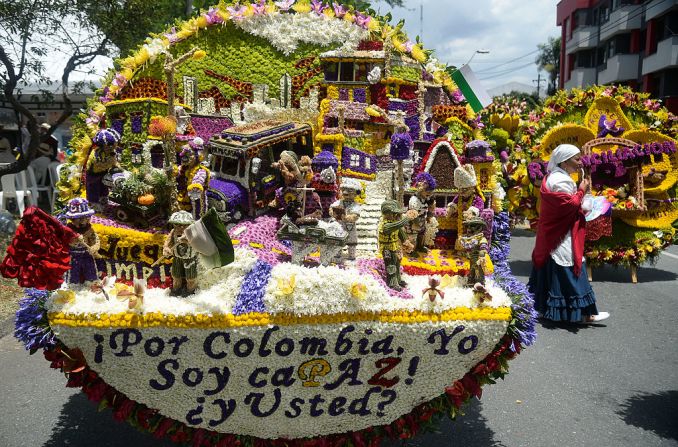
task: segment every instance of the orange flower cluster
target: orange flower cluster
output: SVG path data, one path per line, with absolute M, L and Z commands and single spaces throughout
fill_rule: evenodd
M 305 83 L 310 79 L 324 71 L 323 70 L 322 67 L 317 67 L 304 73 L 299 75 L 294 76 L 292 79 L 292 83 L 293 89 L 297 90 L 302 88 Z
M 249 82 L 246 82 L 238 80 L 229 76 L 217 73 L 211 70 L 204 70 L 205 74 L 209 76 L 220 80 L 226 83 L 232 87 L 237 91 L 247 97 L 251 98 L 253 94 L 253 84 Z
M 152 98 L 167 99 L 167 85 L 163 80 L 150 78 L 140 78 L 139 80 L 135 80 L 133 84 L 129 83 L 118 96 L 117 100 L 145 98 Z
M 176 133 L 176 129 L 177 123 L 176 118 L 172 117 L 155 116 L 151 118 L 151 122 L 149 126 L 149 134 L 153 136 L 160 137 L 167 137 L 172 136 Z
M 448 119 L 452 117 L 456 117 L 463 121 L 466 121 L 467 115 L 466 106 L 450 105 L 434 105 L 432 108 L 433 117 L 436 122 L 443 123 Z
M 295 63 L 295 68 L 300 69 L 306 68 L 312 65 L 316 58 L 315 56 L 313 56 L 302 59 Z

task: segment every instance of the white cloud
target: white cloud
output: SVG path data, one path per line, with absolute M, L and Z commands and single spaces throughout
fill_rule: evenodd
M 405 30 L 412 38 L 420 33 L 422 26 L 420 19 L 420 8 L 423 4 L 423 42 L 425 47 L 434 49 L 439 60 L 450 65 L 463 65 L 479 49 L 489 49 L 490 54 L 476 54 L 470 64 L 487 89 L 513 81 L 534 85 L 532 80 L 537 78 L 537 68 L 534 61 L 538 44 L 546 42 L 550 36 L 560 36 L 560 28 L 556 26 L 556 0 L 475 0 L 471 1 L 449 0 L 406 0 L 406 8 L 394 8 L 391 12 L 395 22 L 405 18 Z M 384 13 L 389 7 L 377 2 L 373 5 Z

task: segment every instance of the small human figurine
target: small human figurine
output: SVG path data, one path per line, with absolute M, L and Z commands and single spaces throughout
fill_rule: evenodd
M 71 268 L 68 277 L 68 282 L 72 284 L 81 284 L 87 281 L 96 281 L 99 279 L 95 259 L 98 255 L 100 244 L 98 236 L 91 226 L 90 220 L 95 211 L 91 209 L 87 200 L 83 198 L 74 198 L 68 202 L 64 216 L 68 221 L 67 226 L 78 234 L 79 236 L 71 242 L 70 248 L 71 264 Z
M 191 212 L 195 220 L 199 219 L 205 212 L 207 207 L 206 191 L 209 184 L 210 172 L 208 168 L 201 164 L 200 159 L 200 153 L 202 149 L 203 143 L 202 139 L 198 137 L 188 144 L 183 146 L 179 155 L 181 164 L 179 166 L 176 179 L 177 183 L 177 200 L 181 209 Z
M 89 158 L 87 166 L 86 177 L 86 196 L 90 206 L 97 211 L 102 211 L 103 207 L 106 203 L 109 191 L 103 180 L 105 175 L 114 167 L 119 167 L 116 155 L 116 149 L 121 137 L 115 129 L 110 128 L 98 130 L 93 140 L 93 144 L 97 147 L 94 150 L 94 156 Z
M 403 212 L 405 212 L 395 200 L 385 200 L 381 206 L 381 212 L 382 216 L 378 225 L 378 245 L 384 261 L 386 273 L 386 281 L 388 286 L 397 291 L 401 291 L 407 284 L 401 278 L 400 266 L 403 252 L 408 253 L 414 248 L 407 237 L 404 228 L 411 220 L 417 217 L 417 213 L 412 210 L 407 211 L 406 217 L 402 217 Z
M 427 253 L 426 240 L 427 226 L 437 226 L 437 222 L 433 222 L 435 214 L 435 200 L 432 196 L 433 191 L 436 187 L 436 182 L 433 176 L 426 172 L 422 172 L 415 177 L 414 182 L 416 189 L 416 193 L 409 199 L 408 208 L 417 212 L 417 217 L 411 221 L 408 227 L 408 232 L 410 236 L 415 242 L 414 252 L 420 252 Z
M 423 296 L 427 296 L 432 303 L 438 295 L 442 299 L 440 300 L 444 299 L 444 292 L 438 289 L 438 286 L 440 286 L 441 282 L 438 278 L 433 277 L 429 277 L 429 287 L 422 291 Z
M 272 167 L 279 170 L 282 176 L 284 182 L 284 186 L 277 189 L 275 197 L 268 206 L 278 210 L 285 210 L 290 201 L 299 201 L 303 203 L 303 212 L 305 216 L 309 216 L 318 219 L 322 217 L 322 207 L 319 195 L 306 186 L 312 181 L 313 174 L 311 167 L 311 159 L 307 156 L 302 156 L 300 160 L 296 153 L 289 151 L 282 151 L 280 155 L 279 161 L 271 164 Z
M 477 284 L 484 286 L 485 282 L 485 272 L 486 255 L 489 249 L 489 245 L 484 233 L 486 223 L 479 215 L 479 210 L 475 207 L 471 207 L 463 213 L 463 234 L 457 238 L 457 249 L 468 257 L 470 266 L 467 278 L 467 286 L 473 287 Z
M 356 223 L 360 216 L 361 208 L 359 204 L 355 201 L 356 196 L 359 194 L 362 188 L 360 184 L 357 180 L 350 178 L 343 178 L 340 186 L 341 194 L 341 198 L 333 203 L 330 208 L 330 213 L 333 218 L 339 222 L 348 234 L 347 242 L 348 260 L 355 260 L 356 256 L 356 249 L 358 240 L 357 235 L 357 225 Z
M 187 227 L 196 221 L 188 211 L 181 210 L 172 214 L 168 222 L 173 227 L 165 240 L 163 247 L 163 256 L 166 258 L 172 257 L 171 275 L 173 282 L 172 288 L 170 294 L 173 296 L 187 296 L 193 294 L 196 288 L 197 270 L 198 255 L 189 243 L 183 233 Z

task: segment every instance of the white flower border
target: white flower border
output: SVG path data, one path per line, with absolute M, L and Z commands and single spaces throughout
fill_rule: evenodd
M 369 36 L 369 31 L 347 21 L 331 18 L 324 15 L 319 16 L 312 13 L 305 14 L 290 14 L 256 15 L 240 20 L 231 20 L 236 27 L 252 35 L 266 39 L 278 50 L 287 55 L 293 53 L 301 43 L 311 43 L 326 46 L 338 43 L 342 44 L 337 51 L 344 52 L 351 52 L 356 50 L 360 40 L 366 40 Z

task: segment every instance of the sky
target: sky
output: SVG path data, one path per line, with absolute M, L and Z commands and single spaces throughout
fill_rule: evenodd
M 537 45 L 560 35 L 560 28 L 556 26 L 556 0 L 405 0 L 405 8 L 391 8 L 384 1 L 372 0 L 373 8 L 383 14 L 390 11 L 393 17 L 392 24 L 405 18 L 405 30 L 412 40 L 421 32 L 420 10 L 423 5 L 423 42 L 425 47 L 434 49 L 438 60 L 449 65 L 460 66 L 474 56 L 470 65 L 487 90 L 513 81 L 536 86 L 538 71 L 534 61 L 537 54 Z M 110 60 L 100 58 L 96 61 L 95 72 L 102 77 L 111 65 Z M 97 76 L 74 73 L 72 79 L 97 79 Z M 474 54 L 477 50 L 489 50 L 489 54 Z M 542 89 L 546 86 L 545 75 L 542 71 Z M 56 74 L 61 75 L 56 66 L 52 66 Z
M 405 0 L 405 8 L 391 8 L 384 2 L 373 2 L 374 9 L 383 14 L 391 10 L 394 24 L 405 18 L 405 30 L 412 39 L 423 29 L 422 41 L 425 47 L 434 49 L 438 60 L 449 65 L 460 66 L 467 62 L 477 50 L 489 50 L 489 54 L 476 54 L 469 65 L 487 89 L 514 81 L 536 86 L 538 71 L 534 61 L 537 54 L 537 45 L 560 35 L 560 29 L 556 24 L 556 10 L 557 0 Z M 423 28 L 420 18 L 420 9 L 423 5 Z M 542 88 L 547 84 L 543 79 Z M 547 75 L 542 72 L 542 79 Z

